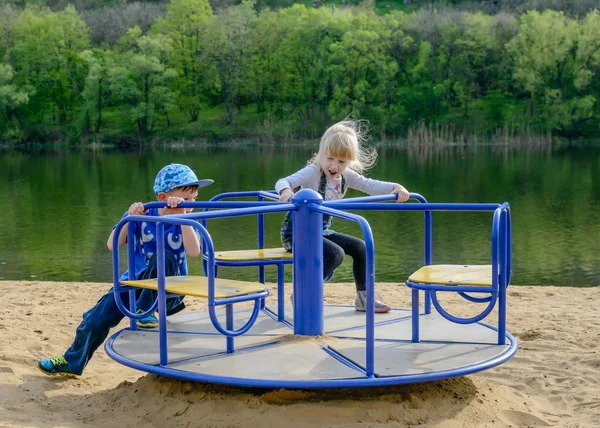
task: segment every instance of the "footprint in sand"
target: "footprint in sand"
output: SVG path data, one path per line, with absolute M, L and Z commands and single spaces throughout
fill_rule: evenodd
M 504 410 L 502 413 L 508 417 L 512 423 L 519 427 L 544 426 L 550 426 L 550 424 L 543 420 L 538 417 L 528 413 L 514 410 Z
M 517 334 L 518 338 L 524 341 L 532 341 L 540 338 L 541 337 L 541 333 L 539 331 L 535 330 L 530 330 L 523 333 L 519 333 Z

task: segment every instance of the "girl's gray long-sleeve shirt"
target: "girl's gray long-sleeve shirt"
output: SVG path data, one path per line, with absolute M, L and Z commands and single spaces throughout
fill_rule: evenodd
M 343 198 L 349 188 L 357 189 L 369 195 L 378 195 L 391 194 L 395 183 L 376 180 L 368 178 L 350 169 L 346 169 L 343 175 L 345 180 L 345 187 L 341 190 L 341 178 L 333 179 L 327 176 L 327 185 L 324 200 L 337 200 Z M 289 176 L 278 180 L 275 186 L 276 191 L 280 194 L 285 188 L 295 189 L 296 188 L 306 188 L 318 191 L 320 180 L 320 175 L 316 165 L 311 164 Z

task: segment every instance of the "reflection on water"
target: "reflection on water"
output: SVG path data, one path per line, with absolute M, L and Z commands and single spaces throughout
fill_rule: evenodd
M 177 147 L 138 152 L 103 151 L 33 153 L 11 152 L 0 154 L 0 196 L 3 202 L 0 212 L 0 279 L 25 279 L 108 282 L 112 279 L 111 256 L 106 247 L 106 240 L 113 226 L 132 202 L 153 200 L 152 185 L 157 171 L 167 163 L 177 162 L 189 164 L 201 178 L 213 178 L 216 184 L 200 191 L 199 199 L 207 199 L 224 191 L 270 189 L 278 178 L 300 169 L 312 154 L 311 150 L 292 147 L 283 152 L 276 149 L 236 148 L 226 150 L 194 149 Z M 413 148 L 382 146 L 378 163 L 369 175 L 379 179 L 400 182 L 411 191 L 421 193 L 431 202 L 510 202 L 513 214 L 513 284 L 600 285 L 600 148 L 542 148 L 516 149 L 490 146 Z M 376 246 L 376 281 L 402 282 L 423 263 L 423 214 L 413 212 L 363 212 L 373 230 Z M 491 213 L 442 213 L 434 213 L 434 263 L 490 263 Z M 251 248 L 256 242 L 255 217 L 209 221 L 209 229 L 218 250 Z M 266 245 L 279 246 L 278 232 L 282 214 L 267 216 Z M 229 269 L 220 270 L 221 276 L 249 279 L 256 278 L 255 269 Z M 336 272 L 335 281 L 352 281 L 350 259 Z M 334 230 L 359 235 L 358 226 L 334 219 Z M 200 261 L 191 262 L 191 273 L 201 273 Z M 268 272 L 268 280 L 275 281 L 275 270 Z

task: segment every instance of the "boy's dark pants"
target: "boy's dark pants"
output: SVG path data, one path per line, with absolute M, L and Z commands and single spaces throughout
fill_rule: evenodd
M 110 329 L 118 325 L 124 316 L 117 306 L 112 287 L 96 304 L 93 308 L 83 314 L 82 321 L 76 331 L 76 335 L 73 343 L 65 353 L 64 356 L 68 363 L 71 370 L 76 374 L 80 375 L 96 350 L 108 336 Z M 136 289 L 136 307 L 145 311 L 149 309 L 157 297 L 157 291 L 145 289 Z M 167 251 L 165 255 L 165 276 L 179 275 L 178 266 L 176 258 L 173 254 Z M 184 308 L 183 297 L 167 298 L 167 315 L 175 314 Z M 157 266 L 156 255 L 153 255 L 140 279 L 157 278 Z M 124 306 L 129 309 L 129 293 L 124 291 L 121 295 Z

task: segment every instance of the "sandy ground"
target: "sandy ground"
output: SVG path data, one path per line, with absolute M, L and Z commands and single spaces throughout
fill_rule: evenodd
M 100 348 L 80 378 L 50 377 L 39 372 L 35 365 L 39 358 L 62 354 L 70 344 L 81 317 L 110 286 L 106 284 L 1 281 L 2 309 L 0 316 L 0 427 L 252 427 L 377 427 L 381 426 L 476 427 L 600 427 L 600 288 L 512 287 L 509 292 L 508 330 L 520 341 L 517 356 L 500 366 L 477 374 L 450 380 L 388 388 L 314 391 L 258 390 L 189 383 L 150 375 L 127 368 L 113 361 Z M 401 284 L 378 284 L 377 289 L 393 306 L 409 308 L 409 291 Z M 352 303 L 352 284 L 330 284 L 326 285 L 326 300 L 331 303 Z M 446 297 L 447 306 L 458 314 L 468 315 L 470 307 L 463 299 Z M 188 299 L 188 310 L 202 309 L 203 301 Z

